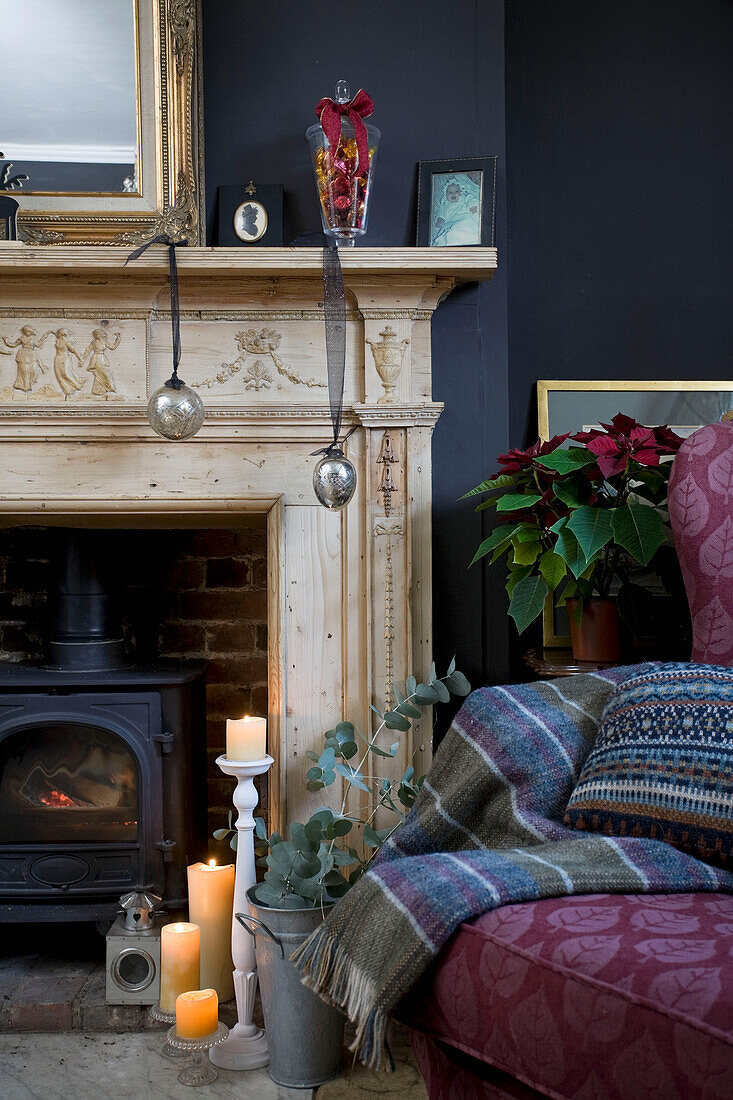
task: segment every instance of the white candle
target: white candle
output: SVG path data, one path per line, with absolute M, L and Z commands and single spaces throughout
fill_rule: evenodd
M 162 1011 L 171 1013 L 175 1011 L 176 999 L 180 993 L 200 988 L 200 952 L 201 934 L 198 925 L 188 922 L 175 922 L 161 927 L 161 980 L 160 1003 Z
M 235 879 L 235 868 L 233 864 L 218 866 L 213 859 L 209 864 L 199 863 L 188 866 L 189 917 L 201 928 L 200 982 L 202 987 L 216 989 L 219 1001 L 227 1001 L 234 996 L 231 938 Z
M 266 735 L 267 723 L 265 718 L 246 716 L 239 720 L 228 719 L 226 725 L 226 755 L 229 760 L 241 762 L 260 760 L 266 756 Z

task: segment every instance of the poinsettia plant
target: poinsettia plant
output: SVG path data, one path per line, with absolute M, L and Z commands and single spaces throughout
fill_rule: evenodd
M 667 484 L 673 456 L 683 441 L 668 426 L 646 427 L 620 412 L 608 423 L 587 431 L 557 436 L 548 441 L 539 441 L 526 450 L 514 449 L 499 457 L 499 471 L 464 496 L 487 495 L 476 511 L 494 507 L 503 520 L 480 545 L 471 564 L 490 554 L 492 563 L 505 555 L 508 571 L 506 588 L 510 598 L 509 612 L 521 634 L 541 612 L 549 592 L 557 592 L 558 605 L 570 598 L 578 599 L 577 613 L 581 614 L 584 601 L 595 597 L 608 598 L 614 585 L 618 588 L 619 609 L 629 621 L 634 587 L 631 577 L 634 567 L 647 567 L 667 540 L 666 509 Z

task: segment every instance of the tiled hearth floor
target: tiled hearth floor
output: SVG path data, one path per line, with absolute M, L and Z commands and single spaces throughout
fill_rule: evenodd
M 105 1005 L 104 941 L 91 926 L 36 925 L 30 932 L 10 924 L 0 928 L 0 1100 L 99 1100 L 100 1095 L 148 1095 L 153 1100 L 191 1100 L 192 1091 L 177 1081 L 178 1066 L 160 1054 L 164 1034 L 157 1024 L 152 1031 L 146 1008 Z M 359 1065 L 352 1069 L 352 1056 L 345 1052 L 343 1076 L 318 1090 L 318 1100 L 365 1100 L 377 1093 L 400 1100 L 425 1100 L 427 1095 L 404 1034 L 397 1034 L 394 1049 L 397 1073 L 377 1076 Z M 274 1085 L 265 1069 L 242 1074 L 220 1070 L 218 1079 L 200 1092 L 203 1100 L 311 1100 L 312 1091 L 285 1089 Z M 229 1025 L 235 1021 L 234 1004 L 221 1005 L 221 1018 Z

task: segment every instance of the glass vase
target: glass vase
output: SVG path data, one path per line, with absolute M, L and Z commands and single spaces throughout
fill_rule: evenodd
M 366 232 L 370 198 L 378 147 L 381 134 L 377 127 L 364 123 L 368 135 L 369 159 L 367 170 L 361 175 L 357 175 L 358 152 L 353 123 L 344 115 L 341 120 L 341 134 L 337 147 L 333 150 L 319 122 L 313 125 L 305 132 L 310 148 L 324 232 L 333 236 L 339 245 L 353 246 L 355 239 Z

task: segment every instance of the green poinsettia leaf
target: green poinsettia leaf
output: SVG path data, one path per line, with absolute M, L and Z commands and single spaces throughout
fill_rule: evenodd
M 567 527 L 574 535 L 587 561 L 591 560 L 612 538 L 612 510 L 594 507 L 585 505 L 575 510 L 568 521 Z
M 576 579 L 587 567 L 588 563 L 573 533 L 563 526 L 558 535 L 554 552 L 561 557 L 573 575 Z
M 547 550 L 542 555 L 539 561 L 539 570 L 551 592 L 555 590 L 567 573 L 567 567 L 565 561 L 557 554 L 551 550 Z
M 585 448 L 579 447 L 562 447 L 546 455 L 537 457 L 535 461 L 540 465 L 561 474 L 569 473 L 586 467 L 596 462 L 596 456 Z
M 535 620 L 542 611 L 548 592 L 548 587 L 543 577 L 534 575 L 524 579 L 518 583 L 513 592 L 509 608 L 509 614 L 514 620 L 520 635 Z
M 479 560 L 498 547 L 500 543 L 508 542 L 511 536 L 517 529 L 516 525 L 510 524 L 502 524 L 493 530 L 489 536 L 481 543 L 470 564 L 472 565 Z M 408 689 L 408 695 L 411 694 Z
M 513 563 L 518 566 L 531 565 L 535 562 L 541 551 L 541 543 L 538 541 L 526 541 L 514 546 L 513 553 Z
M 532 565 L 522 566 L 518 566 L 510 565 L 508 576 L 505 586 L 507 594 L 511 597 L 514 589 L 519 581 L 530 575 L 532 569 Z
M 507 487 L 514 483 L 514 476 L 509 474 L 505 474 L 484 481 L 458 499 L 464 500 L 483 493 Z
M 590 494 L 591 486 L 587 478 L 578 474 L 572 474 L 565 478 L 554 481 L 552 488 L 554 495 L 561 501 L 572 508 L 580 507 L 586 502 Z
M 655 508 L 648 505 L 629 503 L 613 510 L 612 527 L 615 540 L 640 564 L 647 565 L 666 538 L 662 516 Z
M 541 499 L 540 493 L 507 493 L 498 500 L 497 505 L 497 513 L 503 513 L 530 507 Z

